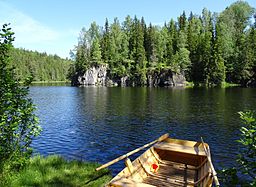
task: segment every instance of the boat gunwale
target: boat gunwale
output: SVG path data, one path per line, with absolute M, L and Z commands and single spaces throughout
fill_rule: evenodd
M 166 143 L 175 144 L 185 146 L 192 148 L 199 147 L 197 148 L 203 149 L 203 145 L 205 145 L 209 150 L 209 145 L 206 143 L 199 142 L 187 140 L 175 139 L 171 138 L 167 138 L 161 142 L 159 142 L 155 144 L 149 148 L 145 150 L 142 154 L 133 161 L 132 164 L 139 161 L 139 160 L 142 156 L 143 155 L 148 151 L 158 144 L 163 143 L 163 142 Z M 112 182 L 113 185 L 116 181 L 120 180 L 127 179 L 132 176 L 132 174 L 127 176 L 123 176 L 123 173 L 127 172 L 128 168 L 126 167 L 118 173 L 109 183 L 110 187 Z M 200 156 L 205 156 L 206 158 L 206 155 L 199 155 L 195 154 L 193 155 Z M 199 170 L 200 168 L 198 167 L 197 169 Z M 143 184 L 144 183 L 138 182 L 139 183 Z M 169 151 L 167 150 L 162 150 L 165 151 Z M 186 153 L 184 154 L 188 154 L 190 153 Z M 208 161 L 204 162 L 207 163 Z M 154 154 L 153 156 L 155 157 Z M 133 182 L 135 182 L 134 180 Z

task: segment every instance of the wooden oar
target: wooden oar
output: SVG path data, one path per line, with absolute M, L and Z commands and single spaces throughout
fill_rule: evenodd
M 154 144 L 158 142 L 160 142 L 164 140 L 169 137 L 169 136 L 168 132 L 167 134 L 165 134 L 160 137 L 156 140 L 144 145 L 144 146 L 138 148 L 132 151 L 127 153 L 127 154 L 121 156 L 97 168 L 96 169 L 97 172 L 99 170 L 105 168 L 121 160 L 126 158 L 131 155 L 141 150 Z
M 202 140 L 204 150 L 206 154 L 208 160 L 212 171 L 214 181 L 216 185 L 216 186 L 220 186 L 217 176 L 217 172 L 215 170 L 211 160 L 210 154 L 205 145 L 202 136 L 201 138 L 201 142 Z

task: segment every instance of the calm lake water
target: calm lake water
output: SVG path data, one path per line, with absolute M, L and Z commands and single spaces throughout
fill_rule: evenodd
M 73 159 L 93 161 L 104 163 L 113 159 L 157 138 L 164 133 L 170 133 L 171 137 L 199 141 L 201 136 L 210 146 L 214 164 L 217 169 L 226 166 L 231 166 L 235 164 L 236 155 L 239 149 L 239 145 L 235 142 L 238 138 L 241 122 L 237 113 L 239 111 L 250 109 L 256 110 L 256 89 L 249 88 L 207 89 L 159 88 L 124 88 L 116 87 L 112 88 L 100 87 L 81 87 L 83 88 L 64 86 L 33 86 L 30 90 L 31 96 L 38 108 L 37 113 L 40 119 L 40 124 L 43 130 L 40 136 L 36 138 L 32 145 L 37 153 L 44 155 L 55 154 L 61 155 L 68 159 Z M 114 175 L 123 168 L 124 164 L 122 161 L 110 167 Z M 141 153 L 138 153 L 131 157 L 132 160 Z

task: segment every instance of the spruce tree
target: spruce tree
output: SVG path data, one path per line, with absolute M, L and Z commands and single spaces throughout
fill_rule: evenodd
M 192 14 L 193 15 L 190 15 L 187 32 L 188 45 L 188 49 L 190 52 L 191 68 L 191 72 L 190 70 L 188 80 L 190 81 L 199 82 L 204 78 L 201 78 L 202 74 L 200 68 L 201 51 L 200 50 L 200 36 L 202 29 L 202 25 L 200 19 Z
M 208 76 L 209 78 L 208 83 L 212 85 L 218 85 L 220 86 L 224 81 L 225 83 L 225 69 L 224 60 L 221 55 L 222 54 L 220 50 L 220 42 L 218 38 L 217 38 L 214 44 L 212 57 L 208 66 L 209 72 Z
M 159 26 L 157 30 L 156 47 L 156 54 L 158 61 L 157 59 L 158 63 L 158 67 L 161 68 L 162 68 L 166 67 L 167 61 L 166 63 L 167 51 L 167 43 L 168 33 L 168 29 L 165 27 L 161 28 Z
M 200 65 L 201 70 L 203 70 L 202 75 L 203 80 L 200 80 L 200 82 L 202 82 L 206 84 L 207 86 L 211 83 L 209 83 L 210 75 L 210 66 L 212 53 L 213 39 L 213 33 L 212 35 L 213 30 L 211 20 L 211 12 L 206 9 L 203 9 L 201 20 L 203 27 L 203 31 L 201 35 L 201 42 L 202 60 Z
M 166 43 L 166 65 L 169 66 L 170 66 L 172 62 L 173 56 L 175 53 L 177 49 L 177 36 L 176 38 L 177 32 L 174 20 L 172 18 L 171 20 L 167 26 L 168 31 L 168 35 L 166 39 L 167 40 Z
M 109 64 L 109 61 L 111 57 L 110 56 L 110 48 L 109 50 L 110 44 L 110 31 L 108 19 L 106 19 L 105 24 L 103 35 L 101 42 L 102 55 L 102 59 L 105 63 Z
M 110 62 L 111 66 L 109 67 L 114 71 L 111 71 L 112 74 L 117 76 L 120 77 L 124 75 L 124 67 L 122 63 L 122 58 L 121 54 L 124 53 L 122 54 L 126 53 L 123 51 L 123 46 L 122 41 L 123 43 L 123 37 L 122 33 L 121 26 L 117 18 L 115 18 L 114 21 L 115 22 L 111 25 L 110 40 L 111 41 L 110 48 L 111 61 Z M 127 50 L 126 48 L 125 50 Z
M 178 16 L 178 22 L 179 30 L 185 32 L 186 32 L 187 24 L 187 19 L 185 11 L 184 10 L 182 14 L 179 18 Z
M 143 29 L 141 23 L 137 18 L 136 15 L 133 21 L 131 33 L 130 42 L 129 48 L 130 48 L 131 59 L 134 61 L 134 65 L 132 71 L 135 74 L 133 75 L 138 81 L 139 79 L 138 84 L 146 84 L 146 61 L 144 45 L 144 36 Z
M 240 81 L 243 86 L 248 86 L 252 83 L 250 82 L 256 81 L 256 29 L 253 27 L 248 30 L 246 38 L 244 42 L 244 43 L 241 56 L 244 59 L 241 59 L 242 61 L 240 65 L 240 71 L 241 81 Z
M 91 48 L 91 58 L 90 62 L 91 66 L 93 65 L 97 65 L 102 64 L 102 60 L 101 49 L 99 42 L 99 39 L 96 37 L 93 41 Z
M 115 76 L 120 77 L 127 75 L 132 79 L 139 84 L 145 84 L 146 80 L 146 73 L 152 70 L 167 68 L 177 72 L 185 73 L 187 81 L 192 81 L 197 85 L 201 84 L 210 85 L 218 85 L 225 81 L 246 84 L 254 79 L 255 66 L 254 25 L 248 25 L 254 9 L 247 3 L 242 1 L 239 1 L 226 8 L 220 15 L 212 14 L 207 9 L 203 9 L 201 16 L 196 16 L 191 12 L 188 19 L 184 11 L 179 17 L 176 22 L 173 20 L 161 27 L 150 24 L 147 26 L 143 17 L 140 20 L 135 16 L 133 20 L 130 16 L 127 16 L 121 26 L 117 18 L 110 27 L 107 18 L 102 36 L 99 28 L 94 21 L 89 29 L 83 31 L 76 50 L 76 69 L 83 70 L 91 65 L 90 62 L 100 62 L 100 53 L 96 52 L 101 48 L 103 62 L 108 63 L 110 72 Z M 38 68 L 32 65 L 30 68 L 32 72 L 36 72 Z M 51 77 L 56 77 L 59 72 L 51 72 Z M 100 41 L 101 47 L 97 46 Z M 45 73 L 39 76 L 45 76 Z
M 150 23 L 148 28 L 147 31 L 147 38 L 144 39 L 146 40 L 145 43 L 146 43 L 145 50 L 146 54 L 146 58 L 148 62 L 148 67 L 155 67 L 157 62 L 156 51 L 156 28 Z
M 190 52 L 188 51 L 186 47 L 187 47 L 187 37 L 185 33 L 185 31 L 180 31 L 179 34 L 179 39 L 177 44 L 178 50 L 176 55 L 177 55 L 178 62 L 177 62 L 180 69 L 179 68 L 179 72 L 183 73 L 184 72 L 186 76 L 188 72 L 189 71 L 191 66 L 191 62 L 189 56 Z

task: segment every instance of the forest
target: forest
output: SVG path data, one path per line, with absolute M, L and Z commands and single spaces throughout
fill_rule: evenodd
M 31 77 L 33 78 L 33 81 L 45 81 L 49 82 L 54 81 L 66 81 L 67 79 L 68 70 L 70 66 L 71 62 L 71 60 L 65 60 L 56 55 L 47 55 L 47 53 L 40 53 L 36 51 L 30 51 L 23 49 L 12 48 L 10 52 L 11 60 L 11 61 L 10 65 L 15 67 L 15 72 L 17 76 L 17 79 L 21 81 L 25 81 L 26 78 Z
M 176 20 L 172 19 L 161 26 L 146 23 L 145 18 L 140 18 L 127 16 L 121 24 L 116 17 L 111 25 L 107 18 L 104 26 L 100 26 L 95 22 L 91 23 L 89 29 L 83 28 L 80 33 L 77 45 L 70 56 L 76 61 L 71 66 L 69 72 L 71 76 L 78 73 L 82 74 L 90 67 L 102 64 L 108 64 L 109 74 L 110 78 L 118 78 L 126 76 L 137 81 L 138 85 L 146 85 L 147 74 L 151 72 L 158 72 L 165 69 L 185 75 L 187 81 L 192 82 L 196 85 L 214 86 L 226 83 L 231 83 L 240 84 L 244 86 L 252 86 L 256 81 L 256 16 L 254 8 L 244 1 L 237 1 L 229 6 L 222 13 L 213 13 L 205 8 L 200 16 L 191 12 L 188 16 L 184 11 Z

